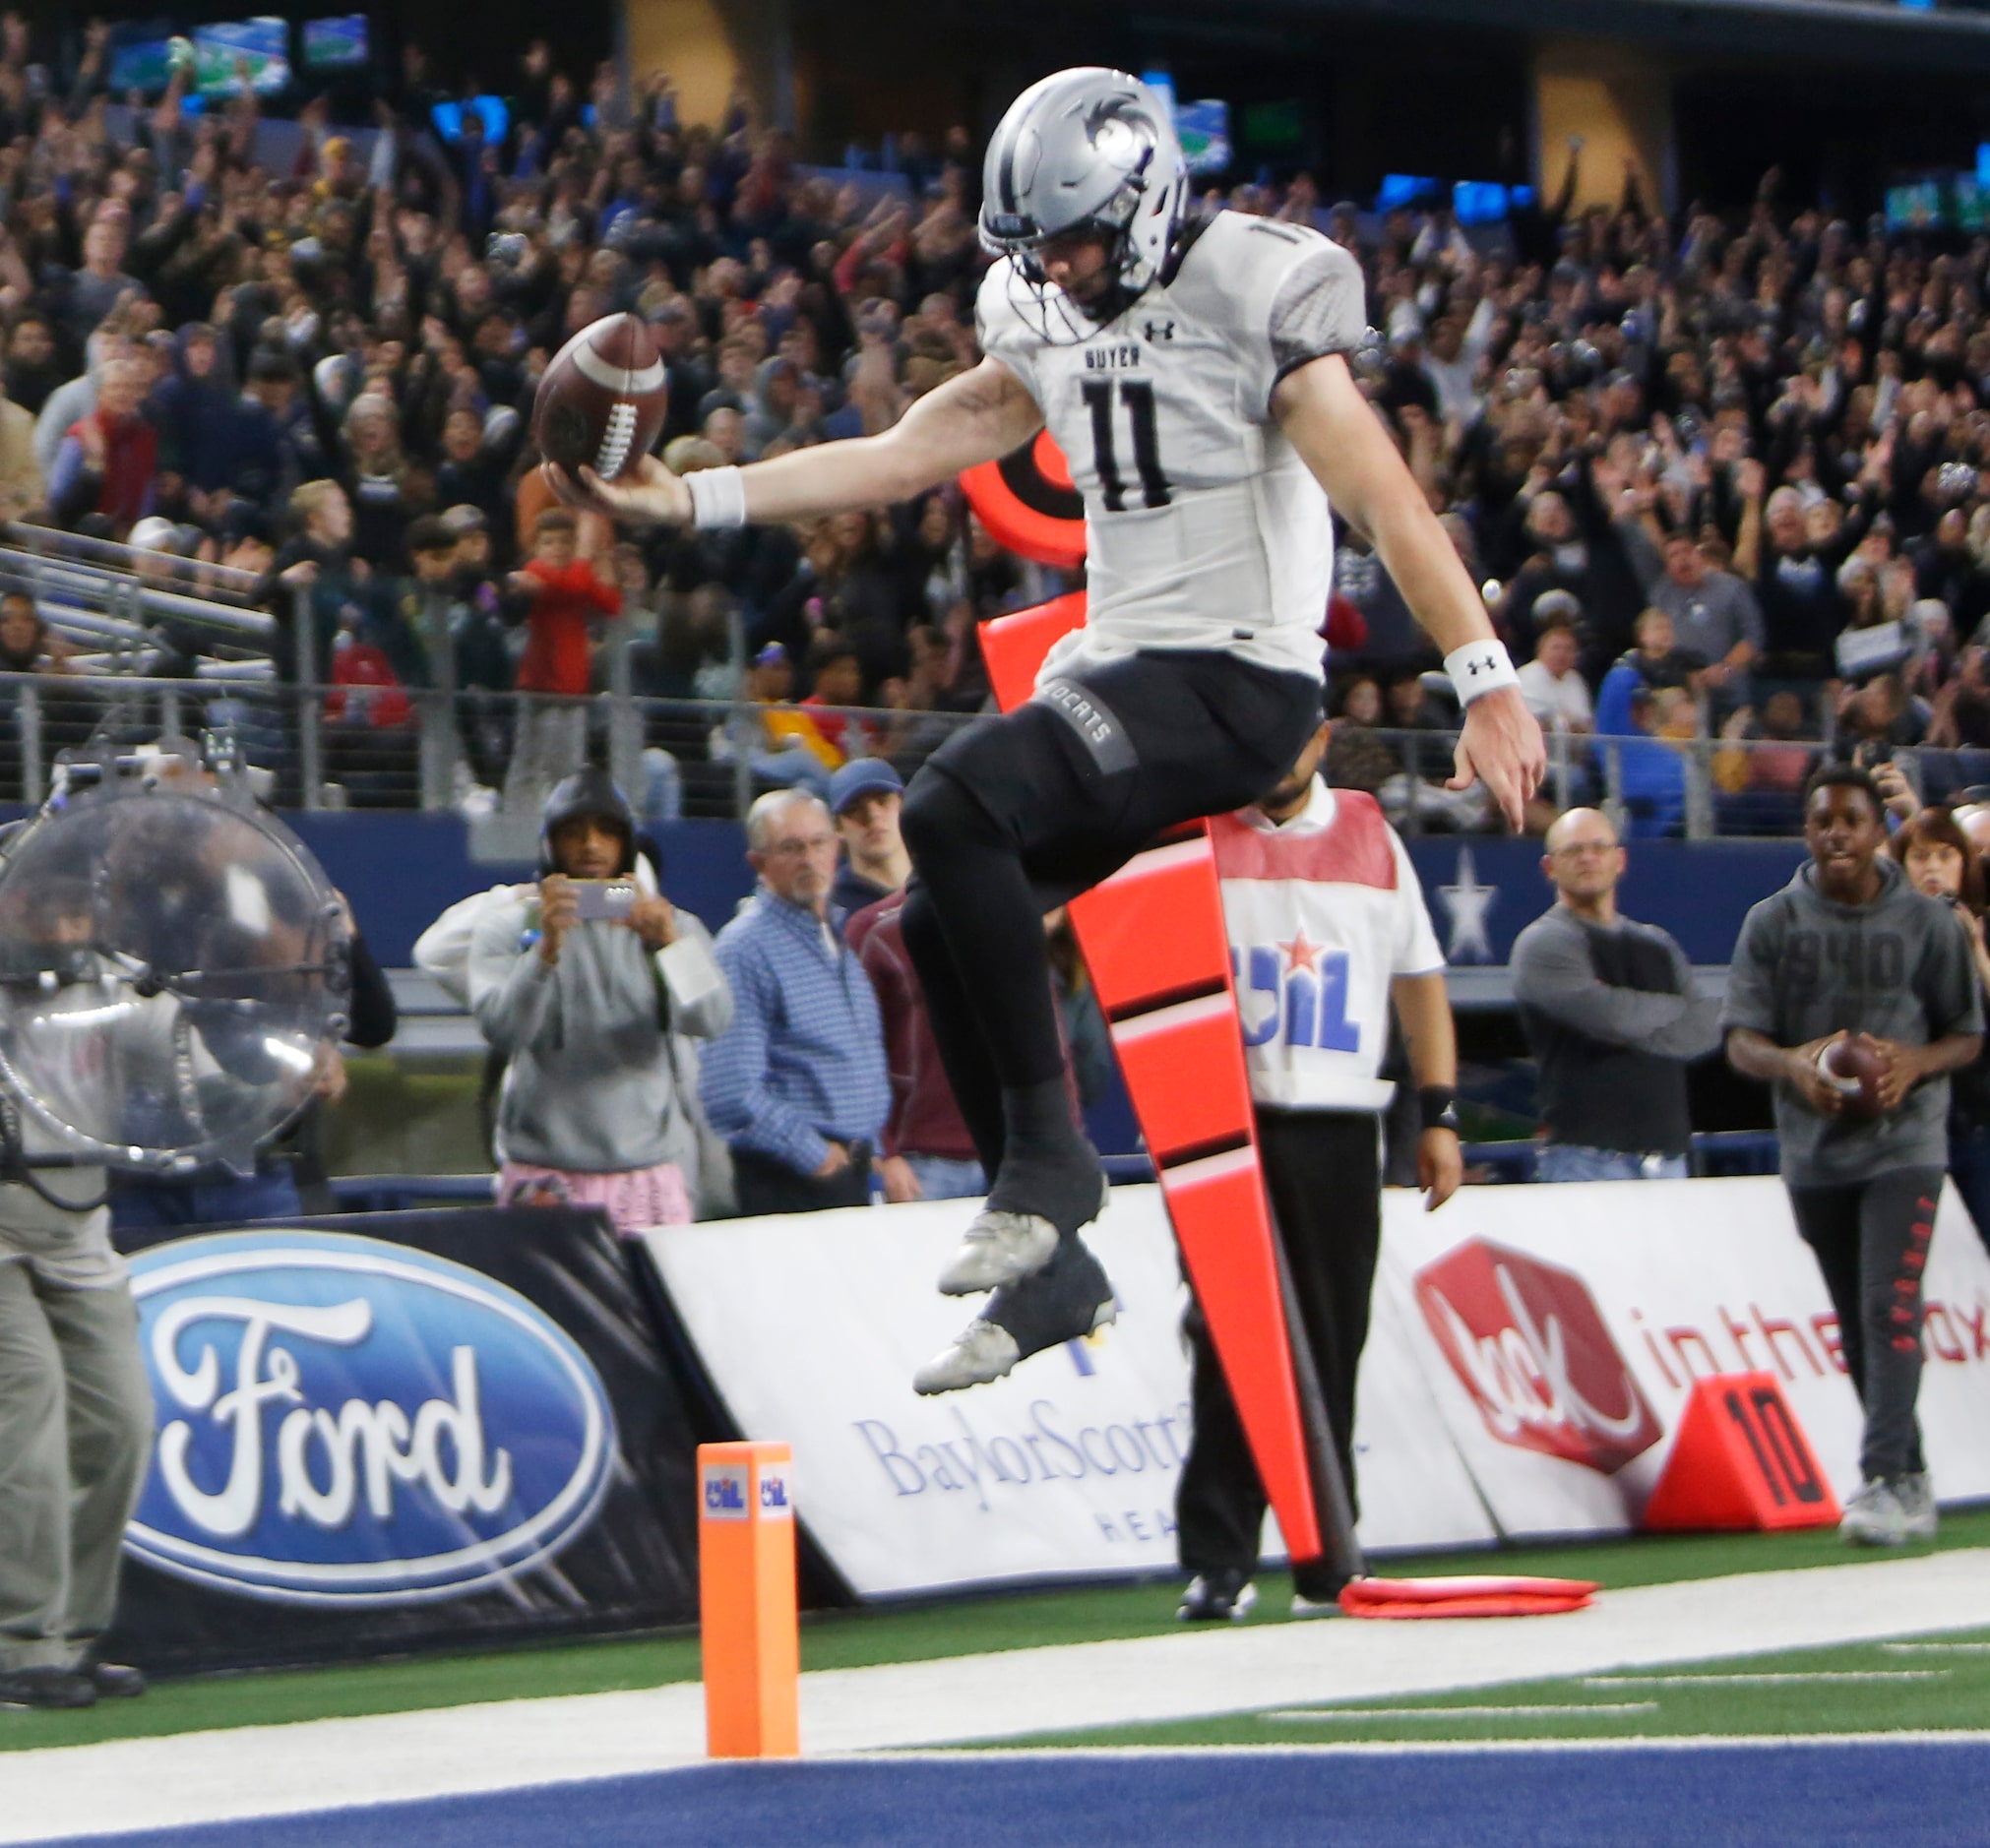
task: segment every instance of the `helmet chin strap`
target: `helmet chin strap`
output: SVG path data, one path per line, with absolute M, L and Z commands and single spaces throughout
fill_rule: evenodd
M 1124 315 L 1156 280 L 1158 269 L 1136 285 L 1125 281 L 1126 273 L 1138 263 L 1130 222 L 1123 225 L 1095 224 L 1111 242 L 1102 274 L 1110 272 L 1111 279 L 1092 301 L 1083 300 L 1050 281 L 1034 252 L 1018 255 L 1015 273 L 1026 287 L 1037 311 L 1032 318 L 1041 337 L 1053 344 L 1080 344 Z M 1060 339 L 1052 330 L 1052 307 L 1060 311 L 1064 337 Z

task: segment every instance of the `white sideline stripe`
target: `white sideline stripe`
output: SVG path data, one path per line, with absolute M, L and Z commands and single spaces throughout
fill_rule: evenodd
M 1983 1654 L 1990 1653 L 1990 1642 L 1975 1641 L 1905 1642 L 1894 1641 L 1880 1644 L 1884 1651 L 1902 1654 L 1940 1654 L 1960 1653 Z
M 1598 1714 L 1658 1711 L 1661 1703 L 1654 1701 L 1603 1702 L 1583 1705 L 1564 1703 L 1498 1705 L 1491 1704 L 1421 1707 L 1368 1707 L 1277 1709 L 1258 1714 L 1259 1720 L 1285 1722 L 1364 1721 L 1383 1719 L 1432 1719 L 1454 1717 L 1586 1717 Z
M 1990 1548 L 1603 1592 L 1589 1609 L 1545 1619 L 1252 1623 L 1139 1638 L 812 1673 L 802 1679 L 803 1739 L 810 1754 L 873 1752 L 1147 1724 L 1283 1706 L 1384 1699 L 1990 1627 Z M 646 1691 L 513 1701 L 0 1753 L 0 1844 L 348 1808 L 358 1787 L 371 1804 L 524 1788 L 688 1765 L 704 1759 L 703 1689 L 683 1683 Z M 533 1674 L 530 1654 L 518 1657 L 522 1684 Z
M 1595 1676 L 1583 1677 L 1583 1686 L 1596 1688 L 1763 1686 L 1836 1683 L 1856 1683 L 1945 1679 L 1952 1673 L 1947 1669 L 1890 1671 L 1831 1671 L 1769 1673 L 1732 1673 L 1715 1670 L 1705 1674 Z
M 988 1759 L 1052 1761 L 1226 1756 L 1295 1757 L 1523 1753 L 1590 1753 L 1629 1750 L 1649 1752 L 1755 1751 L 1801 1747 L 1837 1749 L 1873 1746 L 1926 1746 L 1990 1747 L 1990 1730 L 1903 1729 L 1881 1733 L 1744 1734 L 1639 1734 L 1605 1737 L 1561 1736 L 1485 1740 L 1281 1742 L 1245 1745 L 1191 1744 L 1160 1746 L 939 1749 L 840 1755 L 839 1762 L 957 1762 Z

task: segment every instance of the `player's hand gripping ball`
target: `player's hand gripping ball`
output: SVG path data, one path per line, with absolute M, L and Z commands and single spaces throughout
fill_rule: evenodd
M 634 314 L 620 313 L 597 320 L 572 337 L 553 357 L 538 385 L 533 405 L 532 436 L 542 456 L 574 476 L 585 465 L 605 481 L 613 481 L 633 459 L 650 453 L 662 429 L 667 406 L 666 371 L 649 328 Z

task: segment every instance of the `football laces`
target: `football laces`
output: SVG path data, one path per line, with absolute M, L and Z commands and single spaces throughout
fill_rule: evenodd
M 628 459 L 637 427 L 638 413 L 635 405 L 625 400 L 619 400 L 612 407 L 607 416 L 603 437 L 594 463 L 594 472 L 603 479 L 612 479 L 621 469 Z

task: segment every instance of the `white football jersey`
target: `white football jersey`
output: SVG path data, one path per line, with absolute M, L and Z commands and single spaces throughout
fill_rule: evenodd
M 1211 827 L 1253 1096 L 1260 1103 L 1291 1109 L 1381 1110 L 1392 1100 L 1394 1084 L 1378 1077 L 1389 1033 L 1392 979 L 1440 971 L 1445 964 L 1408 853 L 1371 795 L 1334 789 L 1317 777 L 1307 807 L 1281 826 L 1254 808 L 1212 819 Z
M 1046 341 L 1023 312 L 1030 297 L 1009 259 L 989 270 L 976 303 L 980 346 L 1013 371 L 1039 405 L 1088 510 L 1088 626 L 1053 650 L 1045 675 L 1143 649 L 1219 649 L 1271 668 L 1321 678 L 1321 629 L 1331 585 L 1334 541 L 1327 496 L 1272 416 L 1271 396 L 1283 375 L 1315 357 L 1353 349 L 1365 334 L 1364 284 L 1354 257 L 1311 228 L 1226 212 L 1200 227 L 1159 280 L 1123 313 L 1077 344 Z

